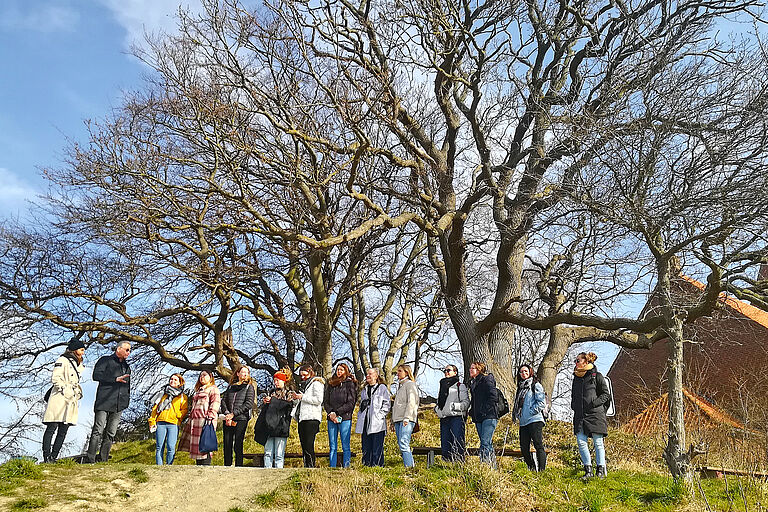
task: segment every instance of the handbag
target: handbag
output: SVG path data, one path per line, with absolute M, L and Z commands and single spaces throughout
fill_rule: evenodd
M 206 420 L 203 427 L 198 445 L 198 449 L 199 453 L 215 452 L 218 448 L 216 433 L 212 420 Z

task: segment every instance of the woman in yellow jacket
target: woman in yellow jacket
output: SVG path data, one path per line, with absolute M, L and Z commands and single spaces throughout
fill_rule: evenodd
M 156 465 L 162 465 L 164 448 L 167 448 L 165 459 L 167 465 L 173 464 L 180 425 L 187 413 L 189 405 L 188 396 L 183 392 L 184 380 L 180 374 L 176 373 L 170 377 L 168 385 L 165 386 L 159 399 L 155 402 L 148 420 L 151 432 L 155 433 L 156 441 Z

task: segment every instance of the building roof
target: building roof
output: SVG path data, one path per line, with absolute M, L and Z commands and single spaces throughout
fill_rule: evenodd
M 684 418 L 686 429 L 690 429 L 694 423 L 700 424 L 702 419 L 714 425 L 723 425 L 738 429 L 744 429 L 745 426 L 723 411 L 711 404 L 703 398 L 684 388 Z M 668 393 L 665 393 L 632 419 L 621 427 L 625 432 L 645 436 L 659 433 L 660 427 L 667 425 L 668 411 Z
M 723 407 L 738 400 L 739 388 L 745 387 L 754 391 L 762 389 L 763 383 L 762 377 L 768 364 L 768 313 L 726 294 L 721 294 L 719 307 L 709 316 L 702 317 L 684 327 L 685 345 L 684 359 L 685 371 L 683 386 L 706 398 L 708 403 Z M 647 349 L 621 349 L 608 373 L 612 381 L 617 415 L 625 420 L 631 419 L 643 411 L 650 401 L 654 400 L 667 391 L 666 375 L 669 352 L 669 340 L 661 340 Z M 686 276 L 682 276 L 675 283 L 672 292 L 681 297 L 689 297 L 693 300 L 698 300 L 706 285 Z
M 767 328 L 768 328 L 768 312 L 762 310 L 748 303 L 728 295 L 722 291 L 720 298 L 721 303 Z M 688 276 L 681 274 L 681 278 L 703 291 L 706 289 L 706 285 Z

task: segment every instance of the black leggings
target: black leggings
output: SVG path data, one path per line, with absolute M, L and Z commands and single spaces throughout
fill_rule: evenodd
M 68 430 L 70 425 L 62 422 L 50 422 L 46 424 L 46 429 L 43 436 L 42 447 L 44 462 L 52 462 L 56 460 L 62 447 Z M 51 448 L 54 433 L 56 433 L 56 437 Z
M 234 426 L 223 426 L 223 444 L 224 466 L 232 466 L 232 454 L 234 448 L 235 458 L 235 466 L 243 466 L 243 445 L 248 423 L 247 419 L 242 420 L 234 420 L 238 423 Z
M 543 441 L 543 432 L 544 422 L 535 422 L 524 426 L 521 426 L 519 430 L 521 450 L 525 461 L 530 470 L 536 470 L 536 465 L 530 451 L 531 440 L 536 450 L 536 456 L 538 464 L 538 471 L 544 471 L 546 466 L 546 459 L 547 457 Z
M 304 466 L 307 467 L 315 467 L 316 458 L 315 455 L 315 439 L 319 430 L 320 420 L 306 420 L 298 423 L 298 432 L 303 454 Z

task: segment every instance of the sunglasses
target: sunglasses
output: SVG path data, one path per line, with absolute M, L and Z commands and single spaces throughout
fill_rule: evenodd
M 444 370 L 443 368 L 443 373 L 448 373 L 453 372 L 453 369 L 451 368 L 445 368 Z

